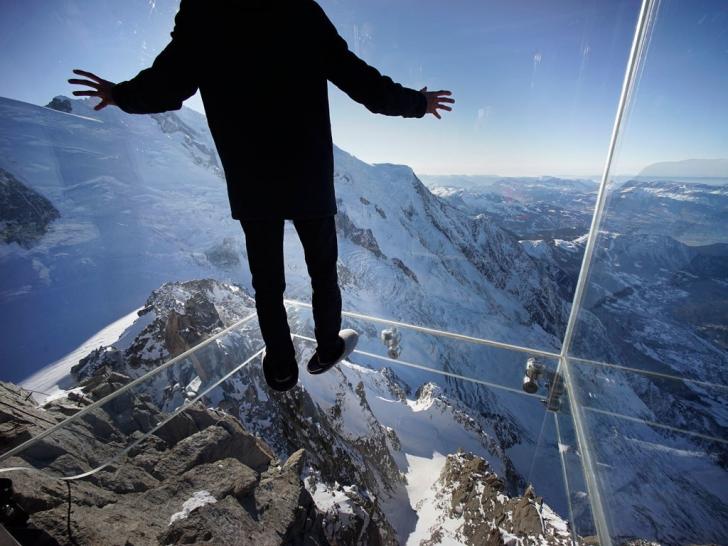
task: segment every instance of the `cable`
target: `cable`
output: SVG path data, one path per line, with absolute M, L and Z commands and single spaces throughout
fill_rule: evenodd
M 73 536 L 72 529 L 71 515 L 72 511 L 72 502 L 71 483 L 70 481 L 66 481 L 68 491 L 67 500 L 67 530 L 68 538 L 70 543 L 77 546 L 78 544 Z
M 444 370 L 440 370 L 423 365 L 383 356 L 356 349 L 353 353 L 383 361 L 396 365 L 425 371 L 489 387 L 506 391 L 528 397 L 542 399 L 541 395 L 527 393 L 521 389 L 517 389 L 478 379 L 450 372 Z M 292 337 L 315 343 L 315 339 L 297 334 L 292 334 Z
M 8 403 L 0 400 L 0 404 L 11 408 L 16 411 L 34 419 L 40 420 L 45 422 L 53 426 L 57 425 L 59 423 L 44 418 L 39 416 L 34 415 L 18 407 Z
M 391 326 L 399 327 L 423 333 L 440 337 L 445 337 L 456 340 L 476 344 L 484 345 L 500 349 L 540 356 L 555 359 L 561 358 L 559 354 L 553 352 L 506 343 L 437 329 L 416 325 L 409 323 L 391 320 L 350 311 L 342 311 L 342 316 L 385 324 Z M 295 300 L 285 299 L 284 303 L 296 307 L 312 308 L 311 304 Z

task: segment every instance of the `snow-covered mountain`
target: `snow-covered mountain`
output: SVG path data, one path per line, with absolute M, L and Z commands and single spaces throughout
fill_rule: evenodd
M 229 219 L 224 184 L 215 163 L 199 157 L 207 141 L 201 119 L 186 111 L 158 116 L 127 116 L 109 108 L 96 114 L 86 101 L 69 101 L 71 113 L 2 99 L 2 168 L 51 202 L 61 216 L 49 225 L 48 233 L 29 249 L 13 244 L 2 246 L 2 268 L 12 273 L 2 279 L 3 330 L 14 343 L 3 344 L 3 362 L 9 362 L 8 376 L 29 375 L 88 339 L 105 326 L 143 306 L 148 293 L 167 281 L 212 277 L 250 287 L 239 226 Z M 347 309 L 507 341 L 555 349 L 566 320 L 566 307 L 555 281 L 544 273 L 513 236 L 482 218 L 476 220 L 435 198 L 406 166 L 368 165 L 336 149 L 336 183 L 339 200 L 340 276 Z M 544 410 L 538 400 L 453 379 L 443 383 L 453 400 L 467 400 L 474 413 L 491 421 L 492 439 L 510 462 L 505 476 L 513 492 L 529 478 L 560 514 L 566 514 L 565 491 L 557 473 L 533 473 L 534 459 L 558 469 L 558 453 L 552 429 L 543 434 Z M 403 332 L 401 359 L 519 389 L 525 362 L 524 356 Z M 300 245 L 289 231 L 286 244 L 288 296 L 308 300 L 309 287 Z M 385 354 L 376 326 L 360 324 L 362 349 Z M 397 373 L 412 389 L 437 376 L 404 367 Z M 86 354 L 78 354 L 74 362 L 58 361 L 56 378 Z M 155 322 L 149 310 L 134 326 L 142 329 Z M 153 344 L 145 349 L 159 363 L 166 357 Z M 302 313 L 301 332 L 311 332 L 311 318 Z M 112 349 L 101 355 L 113 363 L 121 351 Z M 189 142 L 194 131 L 200 135 L 198 145 Z M 37 386 L 42 379 L 35 377 L 25 384 Z M 189 311 L 183 307 L 175 310 L 181 316 Z M 169 132 L 184 123 L 186 130 Z M 132 364 L 127 374 L 136 375 Z
M 496 178 L 474 186 L 458 177 L 426 177 L 426 181 L 432 192 L 469 215 L 486 214 L 522 239 L 573 239 L 587 232 L 591 222 L 597 189 L 596 182 L 578 180 L 574 181 L 548 177 L 538 178 Z M 620 184 L 612 183 L 609 187 L 603 225 L 610 232 L 627 234 L 633 233 L 666 235 L 690 245 L 703 245 L 728 242 L 728 233 L 723 227 L 728 217 L 728 178 L 716 179 L 700 184 L 700 177 L 687 183 L 668 179 L 629 179 Z
M 58 213 L 23 246 L 14 240 L 0 246 L 2 330 L 10 341 L 0 348 L 6 379 L 20 378 L 39 372 L 27 385 L 44 384 L 42 367 L 81 346 L 72 356 L 56 362 L 54 380 L 74 366 L 77 380 L 110 366 L 133 378 L 198 342 L 250 310 L 249 281 L 240 226 L 229 218 L 225 188 L 203 117 L 187 110 L 155 116 L 128 116 L 110 108 L 95 113 L 86 101 L 57 99 L 64 112 L 0 98 L 0 168 L 32 194 L 46 200 Z M 559 205 L 566 223 L 583 218 L 594 191 L 594 183 L 533 179 L 533 194 L 517 203 L 504 198 L 508 184 L 492 184 L 499 201 L 471 192 L 473 203 L 432 194 L 407 166 L 369 165 L 338 149 L 335 153 L 340 251 L 339 273 L 346 308 L 364 313 L 558 352 L 583 243 L 579 241 L 520 242 L 510 221 L 532 228 Z M 330 467 L 323 456 L 311 468 L 313 497 L 351 503 L 351 509 L 386 514 L 392 536 L 426 536 L 411 501 L 435 508 L 429 536 L 450 537 L 455 491 L 442 470 L 459 447 L 487 461 L 512 495 L 522 494 L 528 481 L 558 514 L 568 514 L 558 449 L 580 464 L 574 446 L 556 445 L 553 421 L 537 398 L 406 367 L 385 370 L 372 359 L 360 358 L 312 383 L 307 377 L 285 404 L 271 398 L 261 384 L 257 366 L 249 367 L 211 402 L 226 408 L 283 453 L 295 445 L 331 446 L 357 462 Z M 674 444 L 667 443 L 663 432 L 635 424 L 627 441 L 621 436 L 599 453 L 600 468 L 615 468 L 608 485 L 621 510 L 643 512 L 643 520 L 614 517 L 620 535 L 673 539 L 701 532 L 707 541 L 724 537 L 728 526 L 721 514 L 726 502 L 716 484 L 725 483 L 725 471 L 709 457 L 697 456 L 702 445 L 675 435 Z M 520 390 L 525 356 L 403 330 L 400 360 Z M 233 337 L 222 353 L 211 346 L 205 358 L 190 364 L 182 376 L 162 377 L 149 388 L 159 404 L 170 409 L 257 346 L 254 326 Z M 615 371 L 596 369 L 581 376 L 585 393 L 602 393 L 625 414 L 663 419 L 669 408 L 657 408 L 655 383 L 620 378 Z M 615 349 L 609 319 L 635 311 L 645 321 L 649 316 L 637 299 L 612 315 L 602 313 L 605 304 L 588 310 L 590 354 L 619 364 L 621 349 L 656 338 L 653 329 L 633 330 L 634 337 Z M 307 300 L 309 289 L 302 249 L 288 226 L 286 248 L 288 297 Z M 620 252 L 643 251 L 645 262 L 673 271 L 688 257 L 668 244 L 652 246 L 647 239 L 642 245 L 623 244 Z M 695 391 L 687 416 L 713 416 L 716 434 L 724 422 L 720 398 L 710 396 L 701 414 L 700 392 Z M 379 338 L 381 327 L 364 321 L 351 321 L 362 333 L 360 348 L 372 353 L 387 354 Z M 311 337 L 312 319 L 304 309 L 290 309 L 295 331 Z M 660 472 L 670 473 L 669 492 L 646 499 L 643 483 L 656 484 Z M 605 294 L 639 276 L 639 272 L 624 270 L 604 284 Z M 650 451 L 661 453 L 648 476 L 641 473 Z M 703 268 L 717 268 L 714 249 L 703 253 Z M 707 479 L 694 482 L 674 476 L 690 476 L 697 464 Z M 669 279 L 651 291 L 652 303 L 671 286 Z M 594 415 L 594 429 L 612 430 L 602 414 Z M 351 489 L 351 483 L 377 494 L 376 502 Z M 351 478 L 340 488 L 331 480 L 338 472 Z M 681 515 L 675 503 L 688 498 L 691 506 Z M 301 363 L 312 348 L 300 339 Z M 710 515 L 712 524 L 697 528 L 686 520 L 704 521 Z M 192 285 L 165 282 L 212 278 Z M 572 480 L 572 501 L 583 494 Z M 553 201 L 566 188 L 567 201 Z
M 499 185 L 490 185 L 485 188 L 470 189 L 438 186 L 430 188 L 433 193 L 464 212 L 473 216 L 484 214 L 499 225 L 511 231 L 520 239 L 565 239 L 577 237 L 588 231 L 596 197 L 595 186 L 581 183 L 572 189 L 570 184 L 565 188 L 559 179 L 548 179 L 535 183 L 528 180 L 501 180 Z
M 728 177 L 728 158 L 721 158 L 709 159 L 703 158 L 701 159 L 689 159 L 677 161 L 668 161 L 655 163 L 644 168 L 640 173 L 640 177 L 647 177 L 671 180 L 678 180 L 684 178 L 706 178 L 713 179 L 714 182 L 719 182 L 722 178 L 723 185 Z
M 74 114 L 5 99 L 0 99 L 0 168 L 20 184 L 47 200 L 59 216 L 46 226 L 47 233 L 31 245 L 0 244 L 0 304 L 3 310 L 2 331 L 13 343 L 3 343 L 0 354 L 5 379 L 18 381 L 69 352 L 97 331 L 140 306 L 152 290 L 166 281 L 214 276 L 245 281 L 247 270 L 241 263 L 242 238 L 240 225 L 230 220 L 225 189 L 217 164 L 201 149 L 212 145 L 204 117 L 189 110 L 172 114 L 132 117 L 110 108 L 96 113 L 86 101 L 72 101 Z
M 0 281 L 0 302 L 9 318 L 2 326 L 13 342 L 0 349 L 3 361 L 12 363 L 7 378 L 19 380 L 67 353 L 105 325 L 138 308 L 151 290 L 167 281 L 209 277 L 249 284 L 240 226 L 230 219 L 225 189 L 218 167 L 207 152 L 211 143 L 203 117 L 187 110 L 155 116 L 129 116 L 111 108 L 95 113 L 87 101 L 69 101 L 72 114 L 4 99 L 0 100 L 0 167 L 50 202 L 61 216 L 49 225 L 47 235 L 31 248 L 3 244 L 0 255 L 5 274 Z M 566 307 L 558 296 L 558 287 L 508 233 L 483 218 L 476 220 L 435 198 L 406 166 L 367 165 L 336 149 L 336 189 L 340 201 L 341 273 L 347 308 L 376 315 L 537 347 L 556 348 L 566 320 Z M 305 297 L 309 288 L 300 245 L 289 231 L 287 250 L 289 297 Z M 44 332 L 42 345 L 35 342 L 37 331 Z
M 612 232 L 653 234 L 666 235 L 692 246 L 720 243 L 728 243 L 728 232 L 725 228 L 728 217 L 728 178 L 724 178 L 721 183 L 708 184 L 677 182 L 669 180 L 630 180 L 611 192 L 604 224 L 605 229 Z

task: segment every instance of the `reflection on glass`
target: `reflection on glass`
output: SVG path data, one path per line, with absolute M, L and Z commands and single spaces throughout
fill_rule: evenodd
M 718 52 L 724 40 L 723 7 L 715 2 L 686 3 L 665 1 L 651 5 L 645 43 L 636 67 L 637 77 L 618 137 L 618 150 L 609 168 L 603 215 L 593 234 L 595 247 L 569 353 L 574 400 L 582 409 L 586 446 L 594 453 L 591 471 L 599 487 L 608 538 L 617 543 L 633 536 L 668 543 L 720 543 L 728 538 L 728 474 L 724 471 L 728 438 L 725 427 L 728 359 L 725 340 L 728 294 L 725 218 L 728 211 L 728 162 L 725 158 L 727 108 L 721 103 L 712 108 L 714 92 L 725 86 L 726 57 Z

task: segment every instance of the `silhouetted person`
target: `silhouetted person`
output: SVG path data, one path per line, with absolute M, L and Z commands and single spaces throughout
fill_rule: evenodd
M 353 54 L 318 4 L 312 0 L 182 0 L 170 41 L 151 66 L 128 81 L 116 84 L 79 69 L 73 72 L 89 79 L 72 79 L 68 82 L 90 86 L 93 90 L 75 91 L 73 95 L 100 97 L 96 110 L 115 104 L 127 113 L 157 113 L 181 108 L 183 101 L 200 89 L 209 125 L 224 168 L 232 216 L 240 221 L 244 231 L 260 327 L 267 349 L 262 363 L 267 383 L 276 390 L 287 390 L 297 384 L 298 370 L 283 301 L 285 285 L 283 250 L 284 218 L 292 220 L 302 243 L 312 286 L 312 301 L 317 349 L 307 368 L 312 373 L 322 373 L 350 354 L 356 343 L 356 332 L 341 329 L 341 298 L 337 278 L 337 244 L 334 220 L 336 205 L 333 180 L 333 149 L 328 105 L 327 80 L 373 112 L 393 116 L 422 117 L 428 112 L 440 118 L 439 109 L 450 110 L 450 91 L 427 92 L 406 88 L 380 73 Z

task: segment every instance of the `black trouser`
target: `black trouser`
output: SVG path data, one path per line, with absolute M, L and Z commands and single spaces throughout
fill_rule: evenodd
M 260 328 L 266 347 L 267 354 L 278 359 L 287 359 L 295 356 L 283 300 L 285 281 L 283 249 L 284 220 L 270 220 L 240 221 L 246 237 L 246 245 Z M 322 361 L 326 362 L 336 357 L 339 348 L 338 335 L 341 325 L 341 296 L 338 284 L 336 264 L 338 255 L 334 216 L 294 221 L 295 227 L 303 246 L 306 263 L 312 286 L 312 302 L 318 353 Z

